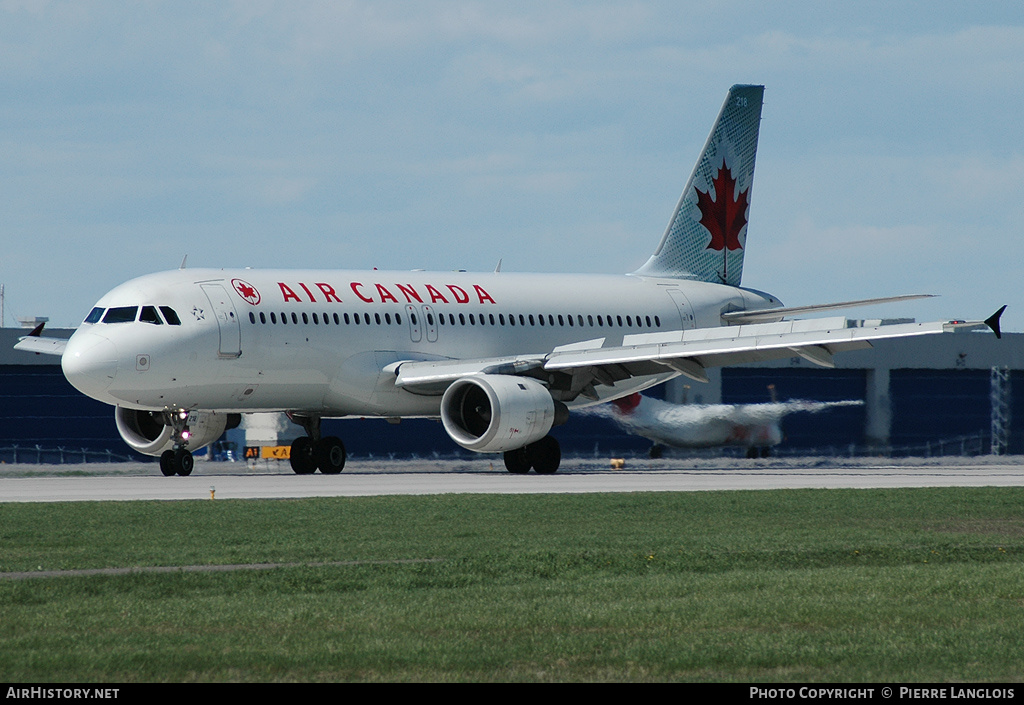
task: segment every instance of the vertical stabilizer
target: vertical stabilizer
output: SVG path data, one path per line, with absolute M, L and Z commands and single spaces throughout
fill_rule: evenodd
M 749 210 L 764 86 L 736 85 L 731 88 L 657 250 L 645 264 L 634 273 L 638 275 L 689 279 L 738 286 L 741 280 Z

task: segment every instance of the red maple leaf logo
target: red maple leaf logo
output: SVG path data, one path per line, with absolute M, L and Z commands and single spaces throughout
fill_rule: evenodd
M 232 282 L 233 287 L 242 299 L 252 305 L 259 305 L 261 298 L 259 292 L 249 283 L 239 279 L 233 279 Z
M 713 181 L 714 188 L 717 200 L 713 200 L 710 195 L 710 188 L 707 193 L 697 189 L 698 206 L 702 214 L 700 222 L 711 234 L 711 239 L 706 249 L 720 250 L 727 249 L 731 251 L 743 248 L 739 240 L 739 234 L 747 222 L 745 214 L 749 204 L 747 199 L 749 189 L 740 192 L 738 197 L 734 200 L 733 195 L 737 181 L 723 160 L 722 166 Z

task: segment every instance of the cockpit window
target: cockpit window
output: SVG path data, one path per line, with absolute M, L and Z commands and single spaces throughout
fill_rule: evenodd
M 103 315 L 105 309 L 99 307 L 95 307 L 86 318 L 84 322 L 87 323 L 94 324 L 100 321 Z
M 171 308 L 167 306 L 161 306 L 159 307 L 168 324 L 178 326 L 176 325 L 181 325 L 181 321 L 175 311 Z
M 103 322 L 108 324 L 117 323 L 134 322 L 138 311 L 138 306 L 130 307 L 117 307 L 109 309 L 103 318 Z
M 139 317 L 139 321 L 157 325 L 162 325 L 163 323 L 159 316 L 155 307 L 151 306 L 144 306 Z

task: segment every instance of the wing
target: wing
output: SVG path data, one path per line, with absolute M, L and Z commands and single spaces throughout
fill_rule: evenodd
M 636 377 L 677 372 L 699 381 L 707 381 L 706 368 L 799 356 L 821 366 L 833 368 L 833 353 L 870 347 L 873 340 L 919 336 L 986 327 L 997 330 L 1000 311 L 986 321 L 958 321 L 900 324 L 869 327 L 847 328 L 845 318 L 799 320 L 626 336 L 621 346 L 603 347 L 603 338 L 557 348 L 547 353 L 469 360 L 408 361 L 392 363 L 386 370 L 396 375 L 395 385 L 415 393 L 440 395 L 452 381 L 474 374 L 528 375 L 546 381 L 556 399 L 572 402 L 580 396 L 593 401 L 604 400 L 597 387 Z
M 40 324 L 35 328 L 26 336 L 19 338 L 19 342 L 14 345 L 14 349 L 42 354 L 62 356 L 68 342 L 66 339 L 43 337 L 41 336 L 45 323 Z

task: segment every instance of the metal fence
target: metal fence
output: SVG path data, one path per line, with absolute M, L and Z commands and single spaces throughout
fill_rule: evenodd
M 38 445 L 30 446 L 23 446 L 13 445 L 5 447 L 0 447 L 0 462 L 7 463 L 48 464 L 112 463 L 117 462 L 130 462 L 138 459 L 129 455 L 116 453 L 108 449 L 104 450 L 98 450 L 83 448 L 76 449 L 61 447 L 49 448 Z

